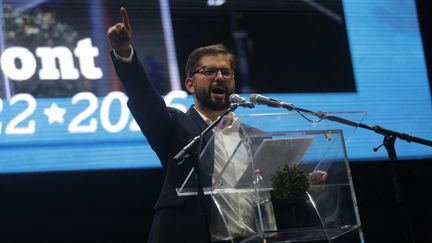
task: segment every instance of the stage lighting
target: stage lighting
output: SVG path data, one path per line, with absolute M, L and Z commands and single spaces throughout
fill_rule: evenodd
M 222 5 L 226 3 L 226 0 L 207 0 L 207 6 L 214 7 L 222 6 Z

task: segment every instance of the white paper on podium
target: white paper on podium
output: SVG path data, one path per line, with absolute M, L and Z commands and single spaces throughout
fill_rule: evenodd
M 271 177 L 274 172 L 285 165 L 295 165 L 299 163 L 313 141 L 314 137 L 294 137 L 290 138 L 282 138 L 264 139 L 257 149 L 253 156 L 254 168 L 260 170 L 266 185 L 271 186 Z M 251 163 L 237 182 L 235 187 L 245 187 L 250 186 L 252 178 L 252 163 Z

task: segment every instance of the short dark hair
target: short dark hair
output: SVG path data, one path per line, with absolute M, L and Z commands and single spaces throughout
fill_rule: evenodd
M 214 44 L 216 45 L 211 45 L 197 48 L 190 53 L 187 60 L 185 70 L 187 78 L 192 76 L 194 71 L 199 68 L 200 64 L 200 61 L 203 56 L 210 55 L 216 55 L 221 54 L 226 55 L 229 57 L 230 61 L 230 65 L 232 70 L 235 71 L 235 57 L 233 53 L 229 50 L 222 44 Z

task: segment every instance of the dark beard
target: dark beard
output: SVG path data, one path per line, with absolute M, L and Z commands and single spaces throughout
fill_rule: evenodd
M 200 102 L 202 106 L 210 110 L 220 111 L 221 110 L 226 110 L 229 106 L 230 104 L 229 99 L 229 95 L 234 92 L 226 89 L 225 99 L 222 101 L 213 101 L 211 98 L 211 91 L 210 89 L 207 91 L 203 89 L 196 89 L 195 95 L 196 99 Z

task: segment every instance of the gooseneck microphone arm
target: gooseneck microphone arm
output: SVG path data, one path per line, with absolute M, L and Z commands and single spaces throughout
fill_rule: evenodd
M 193 148 L 194 150 L 195 148 L 197 143 L 219 123 L 222 119 L 225 116 L 229 113 L 235 111 L 239 105 L 240 104 L 234 103 L 232 103 L 227 110 L 225 110 L 223 114 L 222 114 L 214 121 L 203 131 L 198 135 L 192 139 L 189 143 L 180 150 L 173 158 L 176 161 L 178 161 L 178 165 L 181 165 L 184 161 L 189 155 Z

